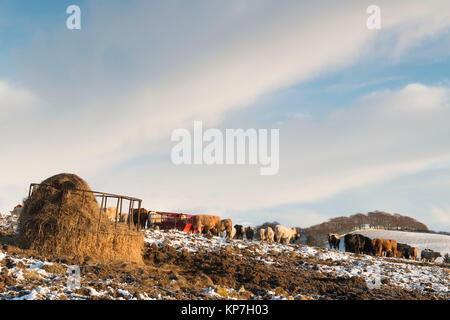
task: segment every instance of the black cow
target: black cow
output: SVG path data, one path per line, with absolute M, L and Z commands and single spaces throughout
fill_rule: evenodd
M 245 232 L 245 227 L 241 225 L 235 225 L 236 232 L 235 239 L 238 239 L 243 240 Z
M 398 256 L 396 257 L 402 257 L 408 259 L 417 259 L 418 253 L 418 249 L 409 245 L 400 243 L 397 243 L 397 248 Z
M 438 258 L 442 256 L 441 253 L 433 251 L 434 250 L 428 249 L 423 249 L 421 253 L 421 261 L 429 261 L 433 262 Z
M 330 249 L 335 248 L 333 249 L 339 250 L 340 238 L 340 236 L 338 234 L 330 233 L 328 235 L 328 241 Z
M 374 250 L 371 239 L 362 235 L 358 234 L 348 234 L 344 236 L 345 251 L 347 252 L 351 252 L 359 254 L 363 253 L 372 255 L 374 254 Z
M 247 240 L 253 240 L 254 236 L 254 227 L 250 226 L 246 228 L 246 236 Z
M 147 225 L 148 220 L 148 216 L 149 214 L 147 210 L 143 208 L 141 208 L 139 212 L 139 209 L 133 209 L 133 217 L 132 215 L 134 225 L 137 226 L 138 222 L 139 224 L 139 228 L 145 229 Z M 129 222 L 130 216 L 128 216 L 127 221 L 128 224 Z
M 412 247 L 406 244 L 401 243 L 397 243 L 397 250 L 398 256 L 396 256 L 400 258 L 402 257 L 408 259 L 410 259 L 409 258 L 411 254 Z

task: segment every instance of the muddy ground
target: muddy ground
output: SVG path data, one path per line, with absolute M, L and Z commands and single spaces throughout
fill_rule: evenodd
M 16 246 L 14 226 L 0 229 L 0 299 L 199 299 L 364 299 L 446 299 L 432 290 L 407 290 L 397 286 L 390 285 L 389 277 L 384 277 L 380 289 L 369 289 L 366 280 L 357 276 L 349 277 L 340 277 L 321 271 L 319 265 L 338 266 L 346 262 L 332 259 L 318 261 L 316 256 L 304 256 L 297 251 L 283 252 L 272 250 L 266 253 L 263 260 L 256 244 L 249 243 L 244 247 L 234 244 L 213 249 L 200 246 L 198 250 L 177 249 L 167 243 L 146 243 L 143 258 L 144 264 L 129 263 L 97 264 L 88 261 L 80 262 L 39 256 L 36 252 L 21 249 Z M 81 288 L 67 289 L 67 265 L 79 264 L 81 273 Z M 448 274 L 449 266 L 443 264 L 439 266 Z M 277 263 L 266 263 L 271 260 Z
M 300 257 L 294 253 L 288 256 L 282 256 L 277 252 L 270 253 L 278 264 L 267 264 L 263 262 L 255 262 L 255 253 L 250 250 L 240 250 L 236 252 L 230 247 L 213 252 L 199 251 L 200 252 L 177 251 L 172 246 L 145 245 L 144 264 L 125 264 L 93 265 L 81 264 L 82 286 L 69 294 L 64 288 L 64 272 L 71 261 L 63 260 L 50 260 L 55 266 L 52 271 L 61 275 L 58 299 L 84 298 L 89 299 L 139 298 L 188 299 L 268 299 L 274 296 L 291 299 L 440 299 L 432 293 L 410 291 L 390 286 L 387 279 L 381 289 L 369 290 L 364 279 L 358 277 L 346 278 L 335 278 L 314 270 L 315 259 Z M 45 285 L 46 280 L 38 277 L 27 279 L 26 285 L 19 284 L 13 275 L 8 275 L 7 270 L 16 267 L 12 259 L 7 258 L 0 262 L 5 267 L 0 274 L 0 292 L 7 289 L 11 293 L 10 298 L 18 297 L 28 294 L 33 287 Z M 45 261 L 45 257 L 38 257 L 35 253 L 20 249 L 13 245 L 11 235 L 2 234 L 2 251 L 13 257 L 24 258 L 39 258 Z M 104 294 L 91 295 L 91 290 L 84 287 L 92 288 Z M 303 265 L 313 265 L 313 267 L 304 270 L 298 269 Z M 58 287 L 58 282 L 50 282 L 53 287 Z M 207 291 L 212 289 L 216 292 L 213 296 Z M 340 263 L 330 261 L 330 264 Z
M 403 290 L 396 287 L 389 287 L 386 279 L 382 290 L 368 290 L 365 280 L 357 277 L 349 278 L 334 278 L 313 269 L 299 270 L 299 266 L 316 263 L 315 259 L 301 257 L 294 254 L 285 257 L 276 252 L 270 253 L 277 263 L 269 265 L 263 262 L 255 263 L 255 254 L 250 250 L 240 250 L 236 253 L 230 248 L 214 252 L 198 252 L 194 253 L 178 252 L 171 247 L 158 248 L 156 245 L 148 246 L 145 255 L 145 261 L 148 266 L 153 266 L 158 269 L 170 269 L 172 278 L 182 282 L 198 283 L 198 285 L 212 285 L 236 289 L 245 288 L 247 297 L 252 298 L 258 297 L 264 298 L 268 291 L 273 291 L 282 296 L 289 297 L 296 297 L 302 299 L 437 299 L 436 295 Z M 329 262 L 334 265 L 340 262 Z

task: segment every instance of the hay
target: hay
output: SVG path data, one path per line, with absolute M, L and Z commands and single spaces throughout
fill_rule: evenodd
M 21 247 L 34 250 L 40 254 L 48 257 L 65 258 L 76 261 L 83 262 L 88 260 L 103 263 L 115 261 L 133 262 L 142 263 L 142 251 L 144 244 L 142 233 L 133 230 L 129 230 L 127 225 L 122 223 L 115 224 L 103 215 L 100 221 L 100 208 L 94 195 L 90 192 L 82 192 L 77 190 L 91 191 L 87 183 L 79 177 L 73 174 L 60 174 L 49 178 L 42 182 L 40 186 L 36 187 L 30 197 L 24 201 L 23 210 L 19 219 L 18 232 L 18 242 Z

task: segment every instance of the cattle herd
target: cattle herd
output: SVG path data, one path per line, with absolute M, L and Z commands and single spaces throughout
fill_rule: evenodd
M 365 254 L 377 256 L 381 256 L 403 258 L 417 260 L 418 258 L 418 249 L 409 245 L 400 243 L 391 239 L 385 239 L 379 238 L 371 239 L 360 234 L 348 234 L 344 236 L 345 251 L 360 254 Z M 421 251 L 420 261 L 429 261 L 434 262 L 436 258 L 441 257 L 441 254 L 430 249 L 425 249 Z M 330 233 L 328 236 L 328 241 L 330 248 L 339 249 L 340 236 L 336 234 Z
M 300 232 L 298 234 L 296 228 L 288 228 L 280 225 L 276 225 L 273 230 L 271 227 L 259 228 L 256 233 L 254 226 L 245 226 L 237 224 L 233 226 L 231 219 L 220 219 L 220 217 L 212 215 L 200 215 L 192 216 L 192 226 L 191 231 L 199 231 L 205 235 L 214 235 L 219 236 L 224 232 L 226 238 L 243 240 L 244 236 L 248 240 L 253 240 L 259 237 L 259 241 L 265 241 L 269 243 L 277 242 L 278 243 L 290 243 L 301 238 Z M 163 220 L 161 213 L 153 212 L 143 208 L 139 209 L 134 209 L 132 215 L 132 223 L 136 226 L 139 224 L 140 229 L 145 229 L 150 228 L 155 229 L 159 229 Z M 116 215 L 116 208 L 110 207 L 103 210 L 107 217 L 113 221 L 117 218 L 118 222 L 130 223 L 130 217 L 128 214 L 120 213 Z M 181 223 L 187 219 L 186 215 L 182 214 L 177 214 L 175 219 Z
M 266 241 L 269 243 L 277 242 L 278 243 L 290 243 L 300 238 L 302 236 L 297 232 L 296 228 L 288 228 L 280 225 L 276 225 L 273 230 L 271 227 L 259 228 L 257 233 L 253 226 L 245 226 L 237 224 L 233 226 L 231 219 L 221 219 L 217 216 L 205 215 L 197 215 L 193 217 L 193 230 L 200 230 L 204 234 L 208 234 L 208 233 L 219 236 L 224 232 L 226 237 L 230 239 L 236 239 L 243 240 L 245 235 L 247 240 L 253 240 L 254 238 L 259 236 L 259 241 Z
M 195 230 L 205 235 L 212 235 L 219 236 L 224 233 L 226 238 L 243 240 L 244 236 L 248 240 L 253 240 L 259 237 L 259 241 L 265 241 L 269 243 L 277 242 L 278 243 L 290 243 L 298 239 L 302 236 L 297 232 L 296 228 L 288 228 L 280 225 L 276 225 L 273 230 L 271 227 L 259 228 L 256 233 L 254 226 L 245 226 L 237 224 L 233 226 L 232 219 L 221 219 L 220 217 L 212 215 L 196 215 L 192 217 L 192 226 L 191 231 Z M 160 213 L 150 212 L 142 208 L 133 210 L 132 220 L 135 225 L 139 224 L 139 227 L 143 229 L 150 228 L 159 228 L 163 219 Z M 116 218 L 115 208 L 107 208 L 105 211 L 106 215 L 112 220 Z M 120 214 L 118 217 L 119 222 L 130 222 L 130 217 L 126 214 Z M 178 214 L 175 219 L 181 222 L 186 219 L 186 215 Z
M 300 239 L 301 235 L 297 232 L 296 228 L 288 228 L 277 224 L 273 229 L 269 226 L 264 228 L 259 228 L 256 233 L 253 226 L 233 225 L 231 219 L 220 219 L 220 217 L 212 215 L 194 215 L 192 221 L 192 230 L 196 230 L 206 235 L 210 234 L 218 236 L 225 232 L 226 238 L 244 240 L 244 234 L 247 240 L 253 240 L 256 236 L 260 241 L 271 243 L 275 242 L 288 244 L 296 240 Z M 383 239 L 379 238 L 371 239 L 360 234 L 348 234 L 344 236 L 345 251 L 360 254 L 401 258 L 418 260 L 418 249 L 409 245 L 400 243 L 391 239 Z M 133 209 L 132 218 L 133 223 L 141 228 L 158 228 L 162 218 L 160 214 L 153 214 L 145 209 Z M 116 214 L 116 208 L 108 208 L 103 212 L 113 221 L 117 218 L 119 222 L 123 222 L 130 223 L 130 218 L 128 214 Z M 421 251 L 420 260 L 434 262 L 441 254 L 430 249 L 425 249 Z M 331 232 L 328 236 L 329 247 L 339 250 L 341 236 Z M 22 205 L 17 205 L 11 212 L 12 215 L 19 216 L 22 209 Z M 180 221 L 186 220 L 186 216 L 182 214 L 177 214 L 176 219 Z

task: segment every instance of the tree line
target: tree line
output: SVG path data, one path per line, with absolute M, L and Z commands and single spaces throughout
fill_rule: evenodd
M 348 217 L 343 216 L 332 218 L 325 222 L 306 228 L 297 227 L 298 232 L 302 234 L 302 241 L 310 245 L 316 246 L 319 245 L 325 241 L 328 233 L 332 233 L 343 234 L 353 230 L 369 228 L 391 230 L 411 231 L 420 232 L 431 232 L 426 225 L 413 218 L 396 213 L 392 214 L 382 211 L 373 211 L 366 214 L 360 213 L 354 214 Z M 256 228 L 271 226 L 273 229 L 273 226 L 279 223 L 275 221 L 273 222 L 266 222 Z
M 413 218 L 396 213 L 393 214 L 382 211 L 373 211 L 366 214 L 360 213 L 354 214 L 348 217 L 343 216 L 332 218 L 325 222 L 304 229 L 300 228 L 300 232 L 306 236 L 306 239 L 309 244 L 317 245 L 325 240 L 328 233 L 332 233 L 343 234 L 355 230 L 368 228 L 405 231 L 426 232 L 430 232 L 427 226 Z

